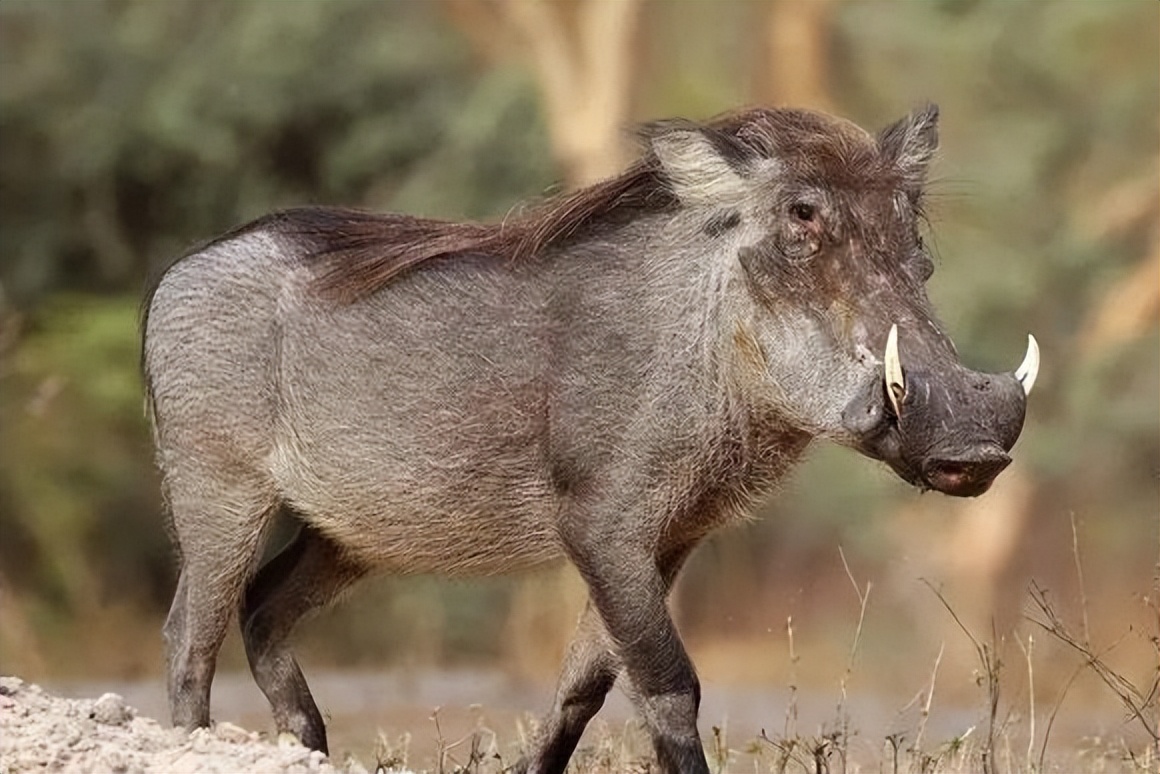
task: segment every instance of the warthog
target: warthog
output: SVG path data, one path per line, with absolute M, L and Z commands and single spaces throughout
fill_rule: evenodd
M 919 109 L 875 136 L 844 120 L 795 109 L 753 109 L 703 123 L 669 120 L 643 128 L 641 158 L 618 176 L 488 226 L 326 208 L 295 209 L 260 218 L 190 252 L 165 272 L 145 305 L 143 358 L 163 485 L 182 562 L 176 594 L 165 628 L 172 721 L 186 727 L 206 726 L 216 656 L 236 607 L 254 679 L 270 701 L 278 728 L 325 752 L 325 726 L 287 641 L 297 621 L 370 572 L 472 574 L 502 573 L 566 556 L 585 579 L 590 596 L 538 741 L 519 769 L 559 773 L 617 677 L 623 675 L 665 772 L 708 772 L 697 729 L 700 684 L 665 604 L 684 559 L 708 533 L 742 513 L 791 467 L 814 438 L 826 438 L 883 461 L 914 486 L 966 497 L 981 494 L 1008 463 L 1039 363 L 1034 339 L 1016 372 L 992 375 L 966 369 L 930 309 L 924 286 L 934 267 L 922 239 L 922 191 L 937 139 L 937 108 Z M 270 524 L 283 511 L 302 524 L 287 548 L 258 568 Z

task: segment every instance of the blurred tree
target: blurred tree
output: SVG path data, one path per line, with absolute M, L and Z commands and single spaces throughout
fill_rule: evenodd
M 629 115 L 633 68 L 633 42 L 640 0 L 575 0 L 549 3 L 536 0 L 445 0 L 449 18 L 481 54 L 494 61 L 501 61 L 516 50 L 536 76 L 554 154 L 569 186 L 580 186 L 605 178 L 619 170 L 625 160 L 623 133 Z
M 138 618 L 167 604 L 170 552 L 156 506 L 155 484 L 136 368 L 136 300 L 59 296 L 39 314 L 20 338 L 20 346 L 7 353 L 0 389 L 0 410 L 4 439 L 0 447 L 0 580 L 13 627 L 0 627 L 0 656 L 19 666 L 30 646 L 33 666 L 68 649 L 78 630 L 101 631 L 118 609 Z M 142 649 L 121 661 L 128 669 L 140 668 Z M 93 642 L 91 654 L 100 652 L 101 644 Z
M 138 287 L 146 265 L 165 263 L 194 241 L 282 205 L 306 203 L 357 203 L 463 217 L 496 216 L 529 191 L 542 190 L 554 177 L 531 85 L 517 70 L 497 69 L 475 77 L 466 49 L 440 24 L 438 14 L 422 4 L 351 1 L 339 4 L 244 2 L 98 2 L 74 6 L 18 2 L 0 8 L 0 46 L 4 76 L 0 84 L 0 159 L 6 172 L 0 180 L 0 282 L 20 305 L 54 288 L 117 291 Z
M 831 112 L 835 109 L 831 99 L 829 85 L 832 54 L 834 0 L 813 0 L 804 3 L 797 0 L 771 0 L 766 23 L 766 57 L 760 81 L 766 84 L 756 96 L 768 104 L 806 107 Z
M 1160 322 L 1160 221 L 1155 217 L 1160 210 L 1160 188 L 1155 184 L 1160 177 L 1160 156 L 1137 177 L 1116 185 L 1101 196 L 1096 207 L 1090 211 L 1085 208 L 1076 213 L 1077 227 L 1089 239 L 1121 239 L 1134 233 L 1148 232 L 1148 242 L 1135 267 L 1107 288 L 1102 299 L 1094 304 L 1078 333 L 1079 351 L 1089 357 L 1145 335 Z

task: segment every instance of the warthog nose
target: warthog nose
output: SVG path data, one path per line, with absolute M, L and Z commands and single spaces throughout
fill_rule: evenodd
M 971 497 L 979 495 L 986 491 L 998 475 L 1010 463 L 1011 458 L 999 448 L 990 445 L 960 456 L 951 458 L 941 457 L 932 458 L 923 467 L 923 477 L 928 485 L 934 489 L 949 495 L 965 497 Z

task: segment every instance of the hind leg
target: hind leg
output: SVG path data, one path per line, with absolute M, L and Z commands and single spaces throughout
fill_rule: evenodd
M 210 725 L 210 691 L 218 653 L 247 577 L 256 563 L 263 529 L 273 511 L 274 503 L 268 489 L 251 483 L 232 492 L 198 488 L 187 494 L 170 485 L 170 501 L 182 557 L 181 570 L 174 599 L 164 629 L 167 651 L 169 701 L 173 725 L 191 729 Z
M 621 669 L 621 662 L 597 612 L 590 602 L 584 612 L 568 650 L 559 678 L 553 708 L 544 719 L 534 750 L 514 767 L 514 771 L 526 774 L 553 774 L 564 771 L 589 721 L 601 708 Z
M 289 636 L 299 620 L 306 614 L 329 603 L 345 589 L 366 573 L 363 566 L 346 558 L 339 547 L 312 527 L 305 524 L 287 547 L 261 568 L 246 592 L 241 614 L 244 643 L 254 679 L 270 702 L 278 731 L 292 733 L 307 747 L 328 752 L 324 723 L 301 671 L 289 647 Z

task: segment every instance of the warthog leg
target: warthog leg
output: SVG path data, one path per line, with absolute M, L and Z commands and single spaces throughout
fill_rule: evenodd
M 297 623 L 305 614 L 330 602 L 345 589 L 365 574 L 365 569 L 344 557 L 339 547 L 309 525 L 304 525 L 286 547 L 262 567 L 247 589 L 240 613 L 244 642 L 252 674 L 271 705 L 278 731 L 293 733 L 306 747 L 328 752 L 324 722 L 289 645 L 289 636 Z
M 564 772 L 571 756 L 587 724 L 602 706 L 609 691 L 623 668 L 617 648 L 594 605 L 589 601 L 570 644 L 560 676 L 553 708 L 543 722 L 537 746 L 530 757 L 518 763 L 513 772 L 535 774 L 556 774 Z M 670 589 L 688 553 L 688 548 L 682 548 L 664 556 L 659 567 L 666 592 Z M 628 692 L 639 706 L 643 699 L 631 686 Z
M 210 725 L 210 689 L 216 666 L 216 659 L 248 574 L 256 564 L 263 528 L 274 511 L 271 490 L 256 477 L 239 473 L 218 489 L 212 502 L 200 488 L 176 483 L 196 479 L 170 473 L 168 491 L 173 514 L 173 524 L 181 554 L 181 570 L 173 603 L 163 630 L 167 646 L 169 701 L 173 725 L 191 729 Z
M 667 774 L 710 774 L 697 727 L 697 718 L 701 694 L 699 681 L 667 608 L 667 596 L 692 546 L 676 548 L 656 561 L 655 569 L 664 588 L 660 596 L 646 591 L 634 601 L 631 595 L 620 596 L 621 617 L 615 625 L 624 631 L 618 638 L 631 682 L 628 692 L 650 731 L 661 771 Z M 646 607 L 639 604 L 646 598 L 650 602 Z M 651 578 L 646 588 L 652 587 Z
M 621 669 L 621 662 L 597 612 L 589 602 L 582 616 L 566 655 L 559 679 L 553 708 L 543 722 L 536 749 L 514 768 L 515 772 L 534 774 L 557 774 L 563 772 L 587 724 L 602 706 Z
M 587 503 L 561 518 L 561 536 L 570 557 L 588 585 L 591 604 L 599 614 L 610 643 L 631 683 L 630 694 L 651 736 L 661 770 L 667 774 L 708 774 L 708 767 L 696 727 L 701 690 L 696 673 L 680 639 L 667 606 L 667 594 L 688 549 L 666 549 L 659 557 L 649 531 L 629 532 L 625 530 L 624 501 L 613 497 Z M 560 771 L 546 766 L 543 771 Z M 584 709 L 592 709 L 590 700 Z

